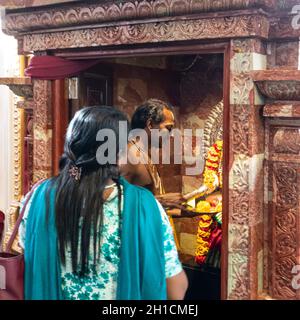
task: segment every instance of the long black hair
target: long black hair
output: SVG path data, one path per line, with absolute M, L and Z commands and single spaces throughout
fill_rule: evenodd
M 55 214 L 61 262 L 65 265 L 66 249 L 70 244 L 71 251 L 72 265 L 73 273 L 82 276 L 86 275 L 89 271 L 89 252 L 91 238 L 93 239 L 94 257 L 94 268 L 99 255 L 96 251 L 97 246 L 100 242 L 99 230 L 101 230 L 103 215 L 103 194 L 105 186 L 110 179 L 117 183 L 119 198 L 119 214 L 120 212 L 120 188 L 119 179 L 120 175 L 117 163 L 98 164 L 96 155 L 98 148 L 105 142 L 96 140 L 97 132 L 102 129 L 111 129 L 115 133 L 116 141 L 116 155 L 120 152 L 118 143 L 119 139 L 119 134 L 125 135 L 119 132 L 119 121 L 128 121 L 125 115 L 120 111 L 113 107 L 103 106 L 94 106 L 92 107 L 86 107 L 77 111 L 68 128 L 64 146 L 64 152 L 60 160 L 60 171 L 58 175 L 52 179 L 52 187 L 54 186 L 56 190 L 55 209 Z M 69 173 L 75 168 L 80 175 L 75 176 Z

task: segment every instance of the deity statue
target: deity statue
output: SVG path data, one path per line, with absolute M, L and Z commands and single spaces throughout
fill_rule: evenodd
M 200 265 L 204 264 L 207 258 L 209 251 L 218 250 L 220 253 L 221 240 L 222 208 L 222 170 L 223 148 L 223 140 L 217 140 L 209 149 L 207 155 L 203 177 L 204 177 L 203 184 L 197 189 L 190 193 L 183 196 L 186 200 L 186 210 L 204 214 L 199 216 L 199 222 L 197 236 L 197 247 L 195 253 L 195 262 Z
M 214 266 L 220 266 L 220 260 L 222 230 L 221 228 L 222 222 L 222 187 L 223 141 L 223 100 L 214 106 L 206 122 L 204 130 L 204 139 L 205 155 L 206 161 L 203 176 L 203 184 L 196 190 L 183 196 L 186 201 L 185 205 L 187 210 L 189 210 L 200 213 L 197 235 L 197 244 L 195 252 L 195 263 L 202 265 L 210 260 Z

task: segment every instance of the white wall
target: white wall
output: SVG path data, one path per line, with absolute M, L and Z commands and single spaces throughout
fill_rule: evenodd
M 0 210 L 7 214 L 10 203 L 13 199 L 13 108 L 14 96 L 7 86 L 0 85 Z M 17 51 L 17 41 L 12 37 L 3 34 L 1 26 L 0 28 L 0 77 L 9 77 L 18 76 L 19 69 Z M 1 24 L 1 14 L 0 16 L 0 26 Z

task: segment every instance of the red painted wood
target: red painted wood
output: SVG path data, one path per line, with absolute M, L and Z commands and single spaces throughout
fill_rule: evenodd
M 222 221 L 222 236 L 221 259 L 221 300 L 227 299 L 228 291 L 228 243 L 229 205 L 229 145 L 230 137 L 229 133 L 230 123 L 229 111 L 230 103 L 229 97 L 230 93 L 230 54 L 229 45 L 224 46 L 224 62 L 223 85 L 223 97 L 224 101 L 223 122 L 223 175 L 222 204 L 223 208 Z
M 66 130 L 68 123 L 68 107 L 67 100 L 65 96 L 65 80 L 53 80 L 52 83 L 52 112 L 53 134 L 53 149 L 52 153 L 53 169 L 53 174 L 57 175 L 59 171 L 59 160 L 63 152 L 63 148 L 64 144 Z

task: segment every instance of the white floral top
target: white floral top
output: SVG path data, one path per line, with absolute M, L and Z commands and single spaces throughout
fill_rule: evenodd
M 73 300 L 112 300 L 116 299 L 118 268 L 120 257 L 120 249 L 121 239 L 119 218 L 118 211 L 118 202 L 117 189 L 116 187 L 104 205 L 103 212 L 103 224 L 101 232 L 100 253 L 100 259 L 98 264 L 96 270 L 89 270 L 88 276 L 81 278 L 72 273 L 71 250 L 67 248 L 66 255 L 66 265 L 61 265 L 62 279 L 62 288 L 64 299 Z M 177 251 L 173 235 L 173 231 L 168 219 L 167 215 L 159 202 L 157 202 L 162 217 L 164 240 L 165 268 L 165 272 L 166 278 L 174 276 L 182 271 L 182 266 L 179 260 Z M 24 249 L 25 237 L 25 227 L 30 205 L 29 200 L 20 228 L 20 244 Z M 89 262 L 93 266 L 93 248 L 91 243 Z M 122 205 L 123 203 L 123 195 L 122 197 Z M 25 196 L 23 204 L 26 198 Z

